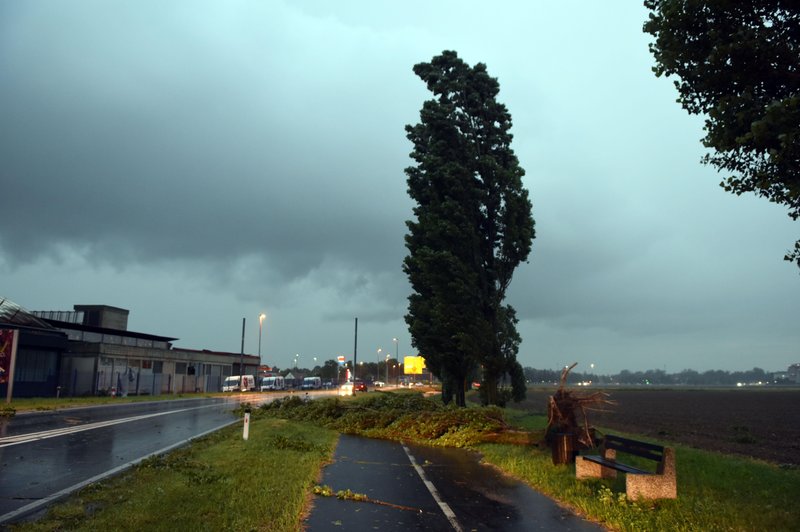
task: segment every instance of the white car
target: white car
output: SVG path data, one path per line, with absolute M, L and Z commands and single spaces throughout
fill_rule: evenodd
M 343 384 L 339 387 L 338 394 L 340 396 L 350 396 L 354 395 L 354 387 L 353 382 L 349 381 Z
M 375 380 L 374 385 L 377 388 L 381 388 L 385 386 L 385 383 L 382 381 L 376 381 Z

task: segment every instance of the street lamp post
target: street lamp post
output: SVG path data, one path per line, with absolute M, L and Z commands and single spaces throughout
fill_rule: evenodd
M 397 337 L 393 338 L 393 342 L 395 343 L 396 352 L 396 356 L 395 358 L 397 363 L 399 364 L 399 342 Z M 399 374 L 398 376 L 398 382 L 399 380 Z M 388 382 L 388 377 L 387 380 Z
M 241 376 L 243 373 L 243 364 L 244 346 L 245 330 L 246 318 L 243 317 L 242 324 L 241 350 L 240 351 L 240 362 L 239 375 Z
M 263 322 L 266 316 L 263 312 L 259 316 L 259 335 L 258 350 L 259 364 L 259 368 L 261 365 L 261 350 L 262 330 Z

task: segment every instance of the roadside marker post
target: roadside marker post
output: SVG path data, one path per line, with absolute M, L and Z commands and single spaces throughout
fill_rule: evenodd
M 243 435 L 243 440 L 248 440 L 249 438 L 250 413 L 250 408 L 246 409 L 244 414 Z

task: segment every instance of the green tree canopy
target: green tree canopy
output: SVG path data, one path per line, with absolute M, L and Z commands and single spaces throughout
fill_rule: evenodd
M 411 155 L 417 165 L 406 169 L 409 195 L 416 201 L 415 220 L 407 222 L 406 245 L 409 251 L 403 266 L 413 289 L 406 318 L 414 345 L 426 359 L 427 366 L 444 382 L 443 399 L 463 405 L 466 380 L 478 369 L 482 371 L 486 402 L 497 403 L 497 382 L 505 372 L 514 370 L 519 341 L 514 310 L 502 304 L 515 269 L 530 253 L 534 230 L 529 197 L 522 185 L 523 171 L 511 147 L 511 117 L 505 106 L 495 101 L 500 88 L 497 80 L 489 76 L 484 64 L 468 65 L 452 51 L 445 51 L 430 62 L 415 65 L 414 70 L 436 98 L 423 103 L 418 124 L 406 126 L 407 137 L 413 144 Z
M 800 55 L 800 3 L 794 0 L 645 0 L 644 6 L 651 11 L 643 29 L 656 39 L 649 47 L 656 60 L 654 71 L 657 76 L 676 75 L 680 103 L 691 114 L 706 115 L 704 145 L 714 150 L 703 161 L 730 175 L 720 183 L 724 189 L 737 195 L 752 192 L 789 208 L 789 216 L 795 220 L 800 216 Z M 800 239 L 785 258 L 800 265 Z

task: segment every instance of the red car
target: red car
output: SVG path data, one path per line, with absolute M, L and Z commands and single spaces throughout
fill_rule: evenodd
M 360 380 L 355 380 L 353 386 L 353 392 L 368 392 L 367 387 L 365 382 Z

